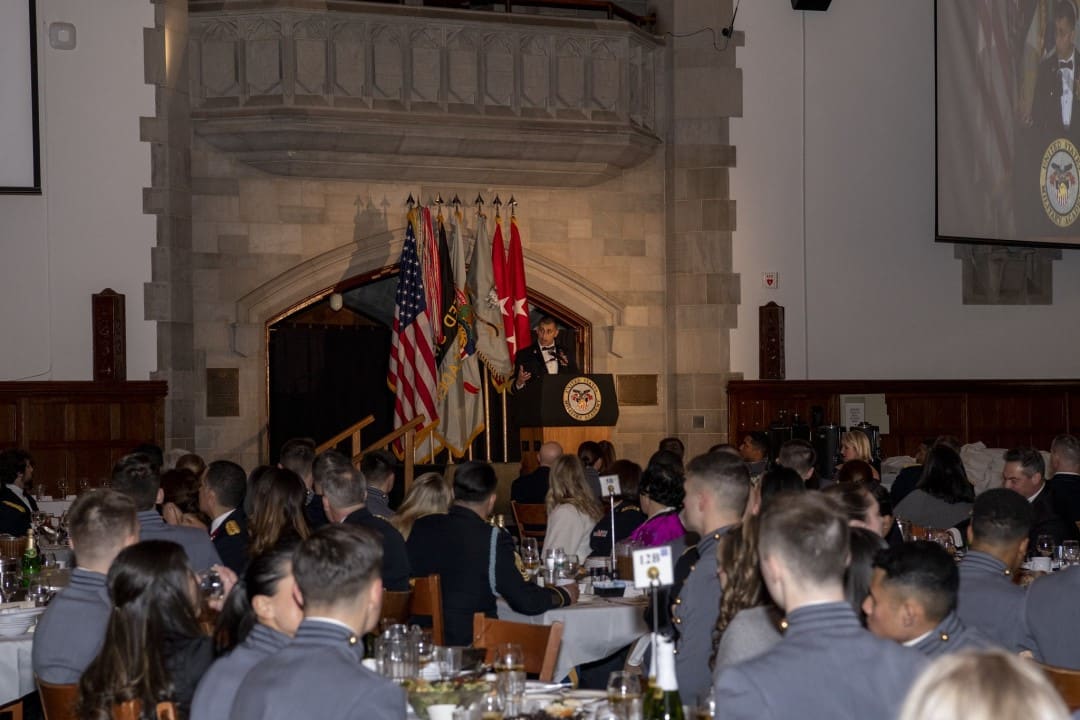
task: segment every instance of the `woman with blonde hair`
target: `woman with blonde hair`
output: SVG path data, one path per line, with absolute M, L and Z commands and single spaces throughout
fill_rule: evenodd
M 843 433 L 840 440 L 842 461 L 841 466 L 845 463 L 855 460 L 859 460 L 871 466 L 871 471 L 875 480 L 880 480 L 879 473 L 873 464 L 872 450 L 868 436 L 860 430 L 854 430 Z
M 593 528 L 603 515 L 602 507 L 587 484 L 583 464 L 577 456 L 567 454 L 560 457 L 551 469 L 549 477 L 549 489 L 546 500 L 548 516 L 548 524 L 543 547 L 545 552 L 549 549 L 561 548 L 569 555 L 576 555 L 583 560 L 590 552 L 590 536 Z
M 1001 651 L 961 652 L 941 657 L 924 670 L 909 692 L 900 712 L 899 720 L 952 720 L 959 717 L 968 720 L 995 720 L 999 718 L 1024 718 L 1028 720 L 1068 720 L 1070 715 L 1060 696 L 1041 671 L 1032 661 Z
M 400 532 L 403 538 L 407 540 L 415 521 L 424 516 L 435 514 L 446 514 L 454 500 L 452 483 L 448 482 L 441 473 L 428 472 L 417 477 L 403 502 L 394 516 L 390 519 L 390 523 Z

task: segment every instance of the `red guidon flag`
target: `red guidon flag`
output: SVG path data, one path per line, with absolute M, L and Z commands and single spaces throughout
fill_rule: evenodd
M 508 349 L 509 359 L 512 367 L 515 360 L 517 350 L 514 318 L 512 314 L 511 299 L 512 289 L 502 232 L 501 219 L 497 218 L 492 244 L 492 263 L 494 284 L 498 300 L 499 311 L 502 317 Z
M 514 324 L 514 334 L 516 338 L 516 350 L 520 351 L 532 344 L 532 336 L 529 319 L 529 311 L 526 292 L 526 282 L 521 239 L 515 219 L 512 215 L 510 222 L 510 242 L 507 263 L 507 272 L 512 307 L 511 312 Z

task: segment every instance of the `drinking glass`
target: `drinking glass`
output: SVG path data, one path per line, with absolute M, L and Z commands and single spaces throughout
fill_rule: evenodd
M 909 542 L 913 540 L 912 533 L 912 521 L 901 518 L 897 518 L 896 522 L 904 542 Z
M 67 489 L 68 487 L 66 478 L 61 477 L 57 481 L 57 487 L 60 497 L 57 499 L 65 500 L 67 496 Z
M 417 663 L 415 646 L 409 635 L 408 629 L 405 625 L 397 624 L 389 627 L 382 635 L 381 652 L 382 650 L 381 663 L 384 675 L 397 682 L 417 676 Z
M 505 706 L 503 701 L 497 693 L 489 693 L 482 698 L 479 702 L 479 707 L 481 720 L 503 720 Z
M 1080 563 L 1080 541 L 1072 540 L 1065 540 L 1063 543 L 1063 558 L 1066 564 L 1070 566 Z
M 517 714 L 522 708 L 526 684 L 526 677 L 524 661 L 524 653 L 521 645 L 514 643 L 503 643 L 496 646 L 493 665 L 496 673 L 496 689 L 503 702 L 504 711 L 512 715 Z
M 1054 549 L 1054 540 L 1052 535 L 1048 534 L 1039 534 L 1037 537 L 1036 549 L 1040 556 L 1048 558 L 1052 556 Z
M 419 668 L 421 669 L 433 660 L 435 647 L 432 638 L 432 633 L 415 626 L 410 629 L 410 634 L 416 655 Z
M 438 646 L 434 648 L 433 655 L 441 680 L 448 680 L 456 676 L 462 670 L 462 648 L 458 647 Z
M 540 565 L 540 557 L 537 538 L 527 538 L 522 539 L 521 545 L 522 561 L 531 578 L 535 574 Z
M 610 674 L 607 686 L 607 698 L 610 705 L 614 710 L 620 720 L 639 720 L 642 712 L 642 696 L 640 675 L 623 671 L 615 671 Z
M 693 710 L 693 720 L 713 720 L 716 716 L 716 704 L 714 691 L 711 689 L 707 694 L 698 696 L 697 704 Z
M 81 495 L 85 493 L 90 487 L 90 483 L 89 478 L 83 477 L 78 479 L 78 494 Z
M 576 579 L 577 572 L 580 566 L 579 557 L 573 554 L 567 554 L 565 558 L 563 566 L 565 577 L 572 579 Z

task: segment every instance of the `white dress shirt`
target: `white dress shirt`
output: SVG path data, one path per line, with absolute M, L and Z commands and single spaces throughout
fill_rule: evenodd
M 1072 115 L 1074 79 L 1075 75 L 1076 54 L 1075 50 L 1068 61 L 1059 61 L 1059 71 L 1062 85 L 1060 98 L 1062 122 L 1065 128 L 1070 127 Z M 1071 62 L 1073 67 L 1061 67 L 1061 62 Z

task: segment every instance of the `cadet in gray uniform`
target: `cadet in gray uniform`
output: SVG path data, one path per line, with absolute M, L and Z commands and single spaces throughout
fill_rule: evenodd
M 393 488 L 395 480 L 394 468 L 396 463 L 392 455 L 385 450 L 375 450 L 364 455 L 361 461 L 360 470 L 367 485 L 367 509 L 375 516 L 389 522 L 395 514 L 389 504 L 389 495 Z
M 304 601 L 304 618 L 293 641 L 286 648 L 257 664 L 242 682 L 229 716 L 234 720 L 294 720 L 298 718 L 334 718 L 342 720 L 402 720 L 406 714 L 405 692 L 391 681 L 361 666 L 364 649 L 362 636 L 376 627 L 379 620 L 382 592 L 380 576 L 382 545 L 371 529 L 353 525 L 337 524 L 325 526 L 303 542 L 294 557 L 293 573 Z
M 1031 650 L 1037 660 L 1050 665 L 1080 670 L 1080 605 L 1077 601 L 1080 596 L 1080 569 L 1073 567 L 1038 579 L 1029 587 L 1023 614 L 1026 636 L 1022 643 L 1023 648 Z
M 994 646 L 978 629 L 965 627 L 955 613 L 959 574 L 953 558 L 937 542 L 917 541 L 881 550 L 875 557 L 869 592 L 863 604 L 869 630 L 878 636 L 913 648 L 932 658 L 963 649 L 983 649 Z
M 200 573 L 208 570 L 215 565 L 221 565 L 221 560 L 207 532 L 198 528 L 167 524 L 153 506 L 163 500 L 158 470 L 147 455 L 134 453 L 123 457 L 113 468 L 112 479 L 113 488 L 131 498 L 136 504 L 141 540 L 162 540 L 177 543 L 184 549 L 192 569 Z
M 69 585 L 53 599 L 39 621 L 33 636 L 32 665 L 34 674 L 45 682 L 56 684 L 76 684 L 85 670 L 100 651 L 112 608 L 105 579 L 110 566 L 120 550 L 139 541 L 139 528 L 134 504 L 130 498 L 113 490 L 99 489 L 82 495 L 73 503 L 68 513 L 68 526 L 71 543 L 79 565 L 72 571 Z
M 787 627 L 781 642 L 760 656 L 720 671 L 715 684 L 716 714 L 726 720 L 766 720 L 772 718 L 827 718 L 834 720 L 895 717 L 908 690 L 926 660 L 916 652 L 872 635 L 861 626 L 853 608 L 845 601 L 843 580 L 849 553 L 849 532 L 847 518 L 833 499 L 819 493 L 797 493 L 769 503 L 761 517 L 759 549 L 763 576 L 771 596 L 787 613 Z
M 685 493 L 683 519 L 685 528 L 701 535 L 695 554 L 690 550 L 692 563 L 671 608 L 672 621 L 677 632 L 676 651 L 676 670 L 681 696 L 691 698 L 707 694 L 712 683 L 709 659 L 712 652 L 712 634 L 716 624 L 722 590 L 717 573 L 716 550 L 717 540 L 732 526 L 740 521 L 749 496 L 750 482 L 746 464 L 739 459 L 726 454 L 714 453 L 695 457 L 686 467 Z
M 1033 509 L 1024 497 L 1009 489 L 996 488 L 984 492 L 976 498 L 968 534 L 970 550 L 959 564 L 960 583 L 958 593 L 957 614 L 965 626 L 978 629 L 993 642 L 1011 652 L 1022 651 L 1023 629 L 1022 614 L 1026 591 L 1013 582 L 1015 573 L 1027 552 Z

